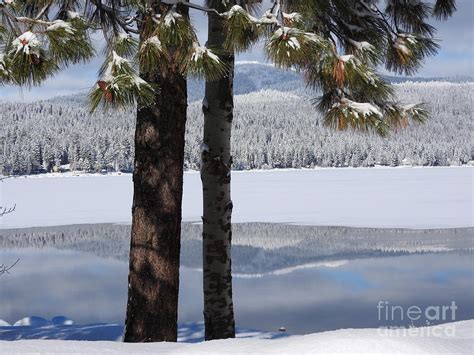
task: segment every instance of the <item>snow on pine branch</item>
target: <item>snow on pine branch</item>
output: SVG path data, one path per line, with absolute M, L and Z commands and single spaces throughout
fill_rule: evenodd
M 91 102 L 92 111 L 96 109 L 101 102 L 104 108 L 114 105 L 121 107 L 136 104 L 137 102 L 141 105 L 148 105 L 154 98 L 154 90 L 146 81 L 139 77 L 133 65 L 126 59 L 120 56 L 113 50 L 103 68 L 101 77 L 94 88 L 89 95 Z
M 177 12 L 175 7 L 174 7 L 168 11 L 164 18 L 164 22 L 165 26 L 170 27 L 176 24 L 179 19 L 182 19 L 182 15 Z
M 326 50 L 325 41 L 320 37 L 314 34 L 296 28 L 286 27 L 279 27 L 272 35 L 265 46 L 265 50 L 267 55 L 277 66 L 282 67 L 290 68 L 311 58 L 317 59 L 316 53 Z
M 213 51 L 206 47 L 200 45 L 196 42 L 194 42 L 191 53 L 190 59 L 184 62 L 182 70 L 189 75 L 196 76 L 196 77 L 205 78 L 210 81 L 215 81 L 227 75 L 227 66 Z
M 341 105 L 346 106 L 350 109 L 354 111 L 355 111 L 356 115 L 361 115 L 364 117 L 373 115 L 377 116 L 382 119 L 383 115 L 379 108 L 378 109 L 375 105 L 368 103 L 359 103 L 346 99 L 340 104 L 335 104 L 337 105 Z
M 51 25 L 47 26 L 45 31 L 52 31 L 63 30 L 69 34 L 74 35 L 75 33 L 75 31 L 71 24 L 61 20 L 54 20 Z
M 41 44 L 36 35 L 30 31 L 26 31 L 15 39 L 12 43 L 16 53 L 22 52 L 28 55 L 33 54 L 39 56 L 41 51 L 39 51 Z

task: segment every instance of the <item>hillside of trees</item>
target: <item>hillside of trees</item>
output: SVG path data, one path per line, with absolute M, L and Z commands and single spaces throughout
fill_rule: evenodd
M 401 102 L 426 102 L 431 112 L 431 119 L 424 125 L 409 127 L 386 138 L 370 134 L 357 134 L 353 132 L 337 132 L 323 127 L 321 117 L 312 106 L 308 92 L 294 86 L 290 75 L 281 89 L 273 82 L 273 90 L 253 92 L 259 85 L 238 91 L 251 93 L 236 96 L 236 103 L 232 146 L 235 170 L 280 168 L 368 166 L 380 165 L 391 166 L 407 165 L 430 166 L 463 165 L 473 160 L 472 125 L 472 95 L 474 83 L 422 82 L 410 82 L 395 84 Z M 28 174 L 55 171 L 66 166 L 72 170 L 92 172 L 103 171 L 132 172 L 134 155 L 133 138 L 134 116 L 132 110 L 89 113 L 89 109 L 82 99 L 71 97 L 30 103 L 0 103 L 0 171 L 4 174 Z M 189 105 L 185 166 L 189 169 L 199 169 L 200 149 L 203 126 L 201 103 L 197 101 Z

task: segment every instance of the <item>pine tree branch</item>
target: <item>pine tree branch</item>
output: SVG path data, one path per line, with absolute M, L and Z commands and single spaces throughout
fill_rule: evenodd
M 117 23 L 126 33 L 130 33 L 139 34 L 139 32 L 137 29 L 131 28 L 123 16 L 118 15 L 119 10 L 115 9 L 115 2 L 112 2 L 112 7 L 105 5 L 99 0 L 91 0 L 91 1 L 99 11 L 104 11 L 108 15 L 110 19 L 114 19 Z M 102 27 L 107 27 L 102 24 L 101 23 Z M 105 19 L 101 18 L 102 22 Z
M 396 36 L 397 36 L 400 31 L 399 32 L 398 28 L 393 29 L 385 15 L 376 5 L 372 5 L 375 7 L 376 11 L 380 16 L 380 17 L 383 21 L 389 31 Z
M 51 1 L 45 5 L 40 11 L 36 17 L 35 19 L 38 20 L 48 11 L 53 2 Z
M 21 35 L 22 32 L 20 28 L 18 27 L 17 22 L 16 16 L 9 12 L 5 7 L 6 6 L 1 6 L 0 9 L 3 15 L 4 14 L 5 15 L 8 23 L 10 27 L 14 30 L 17 35 Z
M 161 3 L 169 5 L 176 5 L 181 4 L 190 8 L 210 13 L 211 12 L 220 15 L 220 14 L 216 9 L 199 5 L 195 4 L 192 3 L 188 1 L 178 0 L 161 0 Z
M 45 26 L 49 26 L 53 24 L 53 22 L 41 20 L 36 18 L 34 19 L 27 17 L 16 17 L 16 22 L 23 23 L 40 25 Z
M 444 20 L 451 16 L 456 10 L 456 0 L 437 0 L 434 8 L 433 13 L 436 17 L 436 18 L 440 20 Z

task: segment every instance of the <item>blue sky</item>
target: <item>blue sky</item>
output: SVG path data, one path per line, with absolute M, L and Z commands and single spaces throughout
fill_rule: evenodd
M 452 18 L 447 21 L 433 22 L 434 26 L 438 28 L 437 38 L 441 39 L 441 49 L 437 55 L 428 59 L 423 69 L 416 75 L 422 77 L 474 76 L 474 0 L 457 0 L 458 10 Z M 0 99 L 14 101 L 28 101 L 81 92 L 87 92 L 97 79 L 97 72 L 103 58 L 96 58 L 91 62 L 85 65 L 79 65 L 73 66 L 62 72 L 46 82 L 40 88 L 30 88 L 4 87 L 0 88 Z M 206 18 L 194 10 L 192 16 L 201 41 L 204 44 L 207 30 Z M 239 55 L 237 60 L 264 61 L 261 51 L 257 48 L 250 52 Z M 100 42 L 96 43 L 100 48 Z

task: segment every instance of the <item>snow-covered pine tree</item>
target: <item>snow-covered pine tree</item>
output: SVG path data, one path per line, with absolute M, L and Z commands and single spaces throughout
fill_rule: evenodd
M 209 14 L 208 45 L 225 51 L 226 62 L 229 66 L 227 77 L 215 83 L 206 83 L 206 96 L 203 102 L 205 120 L 202 150 L 201 177 L 203 184 L 203 229 L 204 311 L 207 339 L 235 337 L 235 331 L 232 295 L 231 256 L 231 216 L 233 206 L 230 193 L 231 165 L 230 145 L 233 114 L 233 70 L 234 52 L 247 49 L 261 37 L 266 37 L 265 51 L 269 59 L 279 67 L 300 69 L 305 73 L 308 84 L 323 91 L 317 105 L 324 114 L 325 125 L 341 130 L 352 128 L 364 131 L 373 131 L 385 136 L 391 128 L 405 128 L 410 121 L 423 122 L 428 114 L 422 104 L 403 105 L 397 102 L 392 87 L 376 73 L 376 67 L 384 62 L 388 70 L 409 74 L 417 71 L 425 57 L 436 52 L 437 45 L 433 39 L 434 28 L 425 22 L 429 16 L 448 17 L 455 9 L 454 0 L 438 0 L 433 9 L 423 1 L 389 0 L 383 12 L 377 7 L 379 0 L 276 0 L 260 20 L 252 16 L 243 8 L 254 1 L 209 1 L 219 12 L 227 11 L 223 15 Z M 302 164 L 300 155 L 294 150 L 291 166 L 298 168 Z M 343 161 L 343 154 L 339 151 L 337 166 L 349 166 L 349 161 Z M 361 158 L 355 157 L 355 164 L 359 165 Z
M 205 76 L 209 79 L 215 79 L 225 75 L 225 66 L 211 50 L 200 46 L 188 16 L 188 9 L 192 7 L 205 11 L 209 10 L 186 1 L 172 0 L 112 1 L 91 0 L 86 2 L 73 0 L 60 2 L 49 0 L 13 0 L 0 2 L 0 79 L 2 84 L 27 85 L 40 85 L 43 81 L 69 65 L 90 60 L 95 53 L 89 36 L 95 31 L 103 33 L 107 46 L 105 50 L 106 59 L 100 71 L 100 77 L 90 94 L 92 108 L 113 106 L 117 107 L 138 104 L 135 143 L 134 195 L 132 213 L 132 237 L 130 258 L 129 293 L 124 341 L 177 341 L 177 311 L 179 276 L 180 231 L 185 127 L 187 101 L 186 78 L 188 74 Z M 91 159 L 84 158 L 82 168 L 89 169 L 94 165 Z

